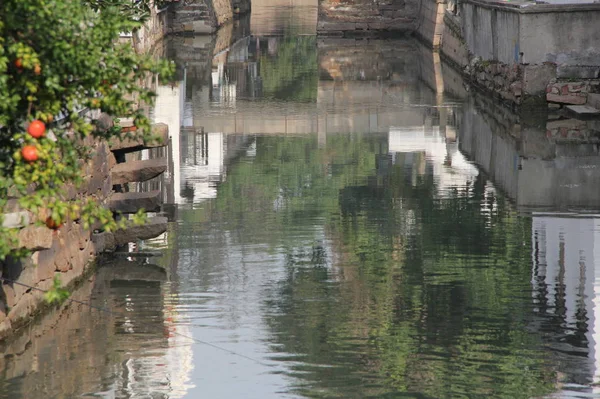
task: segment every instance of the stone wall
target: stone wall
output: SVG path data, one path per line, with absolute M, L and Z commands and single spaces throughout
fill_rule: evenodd
M 170 32 L 175 33 L 202 34 L 209 34 L 215 32 L 219 27 L 236 18 L 240 15 L 247 14 L 250 10 L 251 0 L 183 0 L 172 5 L 169 10 L 170 20 Z
M 162 40 L 168 32 L 169 17 L 168 8 L 160 9 L 152 8 L 150 17 L 145 25 L 140 29 L 132 34 L 132 44 L 137 52 L 141 52 L 146 53 L 156 46 L 156 44 Z
M 457 126 L 460 149 L 494 181 L 494 185 L 506 193 L 515 203 L 520 210 L 544 209 L 563 210 L 585 207 L 596 207 L 600 199 L 600 191 L 596 189 L 600 181 L 600 160 L 598 154 L 597 122 L 560 118 L 546 119 L 544 115 L 538 116 L 525 111 L 517 113 L 485 94 L 476 91 L 459 95 L 464 102 Z M 444 80 L 450 82 L 455 78 L 453 68 L 444 68 Z M 586 184 L 579 183 L 586 180 Z
M 419 11 L 417 26 L 415 32 L 417 36 L 418 36 L 428 44 L 435 48 L 440 47 L 443 30 L 443 20 L 446 7 L 446 0 L 421 0 Z
M 43 292 L 52 287 L 54 278 L 59 277 L 62 285 L 71 288 L 86 274 L 92 261 L 100 252 L 111 251 L 127 243 L 158 236 L 166 230 L 166 219 L 159 217 L 150 218 L 144 226 L 132 225 L 114 232 L 96 232 L 84 229 L 82 220 L 68 220 L 55 230 L 46 226 L 47 210 L 42 209 L 36 214 L 19 208 L 17 198 L 11 198 L 5 210 L 4 227 L 19 229 L 19 246 L 30 250 L 32 255 L 19 259 L 8 259 L 0 264 L 0 276 L 4 279 L 0 285 L 0 340 L 30 322 L 33 317 L 47 307 Z M 133 152 L 145 148 L 165 146 L 168 141 L 168 130 L 164 124 L 155 124 L 152 128 L 157 141 L 148 144 L 140 138 L 106 142 L 87 139 L 83 144 L 92 149 L 91 159 L 82 165 L 83 183 L 78 189 L 71 185 L 65 187 L 67 199 L 90 199 L 116 213 L 131 214 L 142 208 L 150 212 L 160 208 L 160 193 L 121 192 L 129 189 L 125 184 L 142 181 L 155 177 L 166 170 L 159 160 L 151 160 L 140 163 L 118 163 L 124 152 Z M 106 121 L 106 117 L 101 116 L 100 120 Z M 106 128 L 112 126 L 107 122 Z
M 499 98 L 510 103 L 519 105 L 545 102 L 547 85 L 557 80 L 590 79 L 600 79 L 600 24 L 596 23 L 600 18 L 600 4 L 536 4 L 521 1 L 508 3 L 491 0 L 414 0 L 392 1 L 338 0 L 319 0 L 318 34 L 339 36 L 360 35 L 371 36 L 393 32 L 414 33 L 428 45 L 440 51 L 441 55 L 477 86 L 494 94 Z M 563 102 L 569 104 L 581 104 L 581 98 L 575 102 Z M 579 93 L 574 97 L 585 97 Z M 549 93 L 550 98 L 557 93 Z
M 558 77 L 596 78 L 600 72 L 600 26 L 597 22 L 600 18 L 600 4 L 586 4 L 556 6 L 531 4 L 501 7 L 493 1 L 485 2 L 470 0 L 464 0 L 460 5 L 464 38 L 470 51 L 485 60 L 494 60 L 507 64 L 535 64 L 552 63 L 556 65 Z
M 359 35 L 376 36 L 387 33 L 411 33 L 417 28 L 420 2 L 416 0 L 319 0 L 319 10 L 317 32 L 321 35 L 339 36 L 350 35 Z
M 81 302 L 67 302 L 28 325 L 24 331 L 11 339 L 0 342 L 0 398 L 15 398 L 84 397 L 100 391 L 107 395 L 122 397 L 132 383 L 140 386 L 137 392 L 144 397 L 156 396 L 157 386 L 163 388 L 166 394 L 177 387 L 169 386 L 167 378 L 171 383 L 183 374 L 177 373 L 185 359 L 181 357 L 183 351 L 171 348 L 167 344 L 174 328 L 167 318 L 174 316 L 164 306 L 163 299 L 170 292 L 162 283 L 168 276 L 159 266 L 122 261 L 103 265 L 81 283 L 71 297 Z M 91 309 L 84 302 L 101 309 L 108 303 L 114 304 L 111 313 Z M 144 299 L 140 306 L 132 305 L 125 300 L 130 295 Z M 134 332 L 124 333 L 124 318 L 137 327 Z M 105 377 L 119 375 L 109 387 L 103 387 L 101 382 Z M 150 340 L 154 344 L 151 356 L 140 346 L 147 345 Z M 141 355 L 137 356 L 130 354 L 132 350 Z M 153 317 L 149 321 L 149 311 Z
M 41 223 L 47 217 L 43 211 L 38 215 L 19 210 L 16 199 L 12 199 L 6 211 L 26 215 L 26 224 L 20 231 L 20 245 L 33 251 L 32 255 L 22 260 L 9 260 L 0 264 L 0 276 L 33 287 L 46 290 L 52 286 L 54 277 L 59 276 L 63 285 L 69 285 L 83 275 L 89 263 L 101 249 L 92 239 L 91 232 L 83 229 L 82 222 L 78 220 L 68 220 L 60 229 L 52 230 L 43 225 L 34 224 L 38 219 Z M 18 284 L 11 284 L 4 282 L 0 286 L 0 339 L 8 335 L 14 330 L 26 324 L 36 312 L 42 309 L 44 304 L 43 293 Z M 106 143 L 96 143 L 93 147 L 94 157 L 84 166 L 85 182 L 79 190 L 69 189 L 71 197 L 82 197 L 93 198 L 100 203 L 105 203 L 112 191 L 109 169 L 117 163 Z
M 555 5 L 527 4 L 522 3 L 508 4 L 491 1 L 464 0 L 453 9 L 446 10 L 442 23 L 442 35 L 440 47 L 441 54 L 474 83 L 513 104 L 519 104 L 545 101 L 568 104 L 584 104 L 587 98 L 585 90 L 558 93 L 548 85 L 567 83 L 572 80 L 593 79 L 600 77 L 600 24 L 590 22 L 600 18 L 600 8 L 599 4 Z

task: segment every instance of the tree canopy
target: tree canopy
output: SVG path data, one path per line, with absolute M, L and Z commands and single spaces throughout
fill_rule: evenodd
M 121 33 L 140 29 L 149 16 L 153 2 L 149 0 L 134 3 L 123 0 L 98 1 L 44 0 L 3 0 L 0 4 L 0 206 L 3 210 L 10 198 L 17 199 L 21 208 L 32 211 L 34 215 L 43 213 L 49 215 L 57 226 L 67 219 L 80 220 L 87 229 L 98 220 L 106 230 L 114 229 L 117 225 L 110 211 L 86 199 L 70 199 L 65 192 L 66 186 L 80 184 L 82 164 L 93 155 L 89 145 L 93 139 L 106 139 L 123 134 L 120 128 L 100 129 L 94 117 L 101 112 L 112 117 L 133 117 L 140 134 L 150 134 L 150 123 L 139 104 L 152 104 L 155 93 L 144 84 L 152 77 L 168 78 L 173 69 L 169 62 L 153 59 L 148 55 L 136 53 L 130 42 L 120 42 Z M 0 260 L 15 251 L 17 245 L 15 229 L 0 227 Z

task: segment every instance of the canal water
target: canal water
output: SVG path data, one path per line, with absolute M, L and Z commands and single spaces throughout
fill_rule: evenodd
M 142 157 L 168 156 L 169 173 L 135 189 L 162 189 L 170 227 L 162 237 L 129 246 L 130 255 L 105 260 L 71 297 L 93 305 L 72 301 L 42 319 L 2 347 L 0 362 L 0 398 L 582 398 L 599 397 L 600 359 L 600 161 L 592 125 L 529 112 L 518 116 L 464 84 L 457 72 L 413 38 L 386 41 L 322 39 L 315 36 L 316 7 L 308 2 L 253 2 L 253 16 L 221 30 L 213 37 L 174 37 L 165 44 L 164 55 L 178 63 L 177 81 L 157 88 L 159 96 L 151 117 L 169 125 L 172 138 L 167 150 L 144 153 Z M 135 256 L 149 251 L 158 256 Z

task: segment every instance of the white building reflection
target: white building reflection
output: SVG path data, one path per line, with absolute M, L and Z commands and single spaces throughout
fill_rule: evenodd
M 443 194 L 456 187 L 465 187 L 473 183 L 479 174 L 479 170 L 458 150 L 458 145 L 453 138 L 454 134 L 444 134 L 438 125 L 428 128 L 424 126 L 406 128 L 391 128 L 388 137 L 388 147 L 391 154 L 393 163 L 411 167 L 413 185 L 415 185 L 417 177 L 429 172 L 433 174 L 439 194 Z
M 539 315 L 531 324 L 532 331 L 543 336 L 550 356 L 556 360 L 559 384 L 563 381 L 568 381 L 554 397 L 600 397 L 600 386 L 594 385 L 600 383 L 600 214 L 577 214 L 561 213 L 551 210 L 547 212 L 532 212 L 532 287 L 534 311 Z M 442 198 L 454 189 L 472 186 L 481 171 L 459 149 L 461 134 L 457 139 L 453 126 L 439 126 L 426 123 L 421 126 L 391 128 L 388 134 L 388 149 L 394 164 L 409 170 L 413 185 L 418 185 L 418 178 L 428 175 L 433 176 L 436 186 L 436 193 Z M 491 183 L 486 183 L 486 192 L 491 194 L 496 190 Z M 528 190 L 536 189 L 533 184 Z M 584 164 L 588 162 L 587 158 L 582 160 Z
M 194 124 L 192 100 L 186 100 L 186 93 L 187 79 L 184 72 L 184 79 L 176 85 L 170 86 L 159 86 L 157 92 L 156 109 L 154 113 L 154 123 L 164 122 L 169 126 L 171 158 L 167 177 L 169 181 L 165 203 L 176 204 L 190 202 L 194 203 L 216 197 L 216 185 L 225 178 L 225 156 L 227 149 L 227 141 L 224 134 L 219 132 L 205 132 L 203 128 Z
M 600 374 L 600 214 L 580 217 L 567 215 L 534 213 L 532 223 L 532 260 L 533 266 L 532 281 L 535 309 L 541 316 L 537 329 L 553 331 L 549 345 L 560 366 L 560 371 L 566 375 L 565 381 L 573 381 L 582 387 L 570 385 L 558 397 L 573 396 L 568 391 L 578 390 L 587 394 L 600 395 L 600 387 L 593 385 L 598 383 Z

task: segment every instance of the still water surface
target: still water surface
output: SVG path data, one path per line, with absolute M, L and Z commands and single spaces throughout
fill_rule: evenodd
M 597 155 L 588 145 L 553 137 L 542 121 L 529 124 L 480 95 L 467 91 L 456 73 L 415 40 L 361 41 L 318 40 L 314 35 L 315 6 L 298 4 L 275 7 L 254 5 L 252 18 L 220 31 L 216 38 L 172 38 L 165 54 L 177 62 L 179 82 L 160 88 L 153 119 L 169 124 L 172 140 L 168 153 L 150 152 L 142 156 L 168 156 L 170 172 L 138 189 L 162 188 L 171 223 L 167 234 L 129 249 L 160 252 L 162 256 L 135 263 L 122 258 L 107 261 L 73 296 L 111 313 L 72 303 L 32 326 L 19 338 L 3 347 L 5 356 L 0 359 L 0 398 L 497 398 L 598 397 L 600 325 L 600 237 Z

